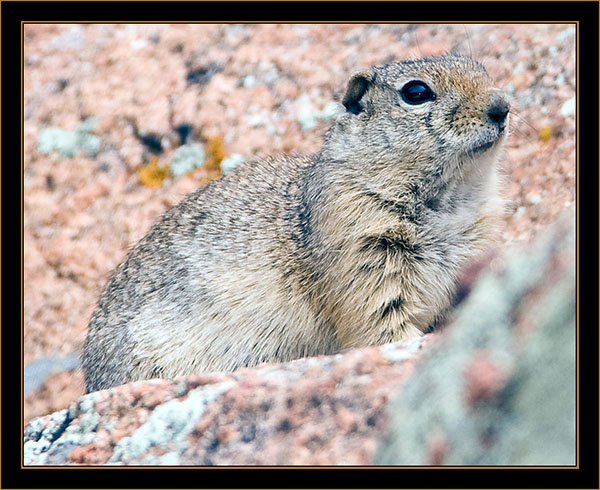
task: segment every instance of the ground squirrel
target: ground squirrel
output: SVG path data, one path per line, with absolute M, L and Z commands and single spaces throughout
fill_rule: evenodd
M 92 315 L 82 359 L 88 393 L 139 379 L 174 376 L 205 371 L 229 371 L 267 361 L 286 361 L 306 356 L 335 353 L 344 348 L 384 343 L 423 333 L 438 321 L 451 304 L 458 268 L 486 245 L 502 208 L 498 190 L 497 161 L 508 130 L 509 104 L 480 63 L 465 55 L 448 55 L 384 65 L 352 75 L 342 101 L 344 108 L 326 134 L 323 147 L 317 155 L 269 158 L 244 164 L 232 173 L 192 193 L 160 219 L 115 270 Z

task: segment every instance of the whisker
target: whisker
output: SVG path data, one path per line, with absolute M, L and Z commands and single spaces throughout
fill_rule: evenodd
M 536 132 L 539 132 L 539 129 L 537 128 L 524 117 L 517 112 L 513 110 L 511 110 L 511 114 L 512 114 L 525 124 L 530 128 Z
M 413 32 L 413 34 L 417 48 L 419 52 L 420 57 L 423 57 L 423 55 L 418 38 L 417 30 L 415 29 Z
M 469 48 L 469 52 L 472 59 L 474 57 L 473 52 L 470 36 L 465 24 L 462 24 L 462 26 L 465 32 Z

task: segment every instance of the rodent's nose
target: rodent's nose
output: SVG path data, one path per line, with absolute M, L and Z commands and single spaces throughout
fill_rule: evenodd
M 487 116 L 490 121 L 494 124 L 501 128 L 503 128 L 508 114 L 510 109 L 509 103 L 503 98 L 495 98 L 491 103 L 487 111 Z

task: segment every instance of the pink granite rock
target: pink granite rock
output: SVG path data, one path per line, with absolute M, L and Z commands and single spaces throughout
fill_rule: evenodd
M 173 381 L 156 380 L 135 383 L 89 394 L 82 397 L 68 409 L 32 420 L 25 431 L 25 465 L 75 464 L 80 465 L 114 464 L 120 465 L 365 465 L 371 461 L 386 424 L 385 410 L 388 400 L 412 372 L 422 348 L 434 344 L 435 335 L 430 335 L 383 346 L 353 350 L 342 354 L 303 359 L 283 364 L 264 364 L 255 368 L 245 368 L 229 374 L 211 374 L 190 376 Z

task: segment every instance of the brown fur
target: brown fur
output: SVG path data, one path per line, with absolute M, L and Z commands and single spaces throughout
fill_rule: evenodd
M 322 151 L 314 156 L 273 158 L 247 163 L 233 173 L 198 190 L 164 215 L 117 267 L 92 316 L 83 356 L 87 392 L 145 378 L 174 376 L 203 371 L 228 371 L 266 361 L 286 361 L 305 356 L 334 353 L 344 348 L 389 342 L 425 332 L 443 316 L 451 302 L 458 268 L 486 245 L 502 207 L 497 188 L 497 159 L 508 130 L 491 120 L 492 107 L 509 107 L 480 64 L 465 56 L 446 56 L 391 64 L 358 73 L 351 78 L 343 102 L 349 111 L 337 117 L 327 134 Z M 436 92 L 436 100 L 409 106 L 398 94 L 403 85 L 414 78 L 425 82 Z M 495 145 L 484 151 L 473 151 L 477 146 L 491 142 Z

